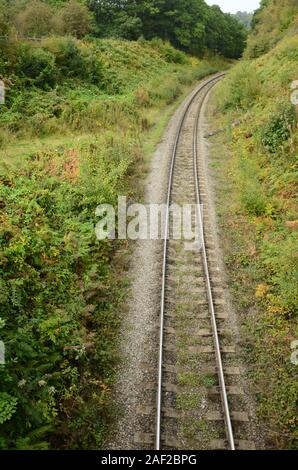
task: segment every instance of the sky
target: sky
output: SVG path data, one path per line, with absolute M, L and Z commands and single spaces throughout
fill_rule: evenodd
M 255 10 L 259 7 L 260 3 L 260 0 L 205 0 L 207 4 L 212 5 L 217 4 L 215 5 L 219 5 L 224 12 L 235 13 L 238 11 L 244 11 L 251 12 Z

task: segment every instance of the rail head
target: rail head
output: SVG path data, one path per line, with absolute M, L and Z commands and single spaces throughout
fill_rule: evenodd
M 199 234 L 202 245 L 201 249 L 202 251 L 204 271 L 206 281 L 208 302 L 211 323 L 213 335 L 216 360 L 218 376 L 226 430 L 227 438 L 230 450 L 235 450 L 235 443 L 230 411 L 226 386 L 221 350 L 216 317 L 212 290 L 210 273 L 209 269 L 203 220 L 203 216 L 201 212 L 201 201 L 199 185 L 198 166 L 197 168 L 198 156 L 198 140 L 199 121 L 203 104 L 210 91 L 210 88 L 204 95 L 201 102 L 196 116 L 193 137 L 193 164 L 195 180 L 195 188 L 198 211 L 197 217 L 199 222 L 198 225 L 200 233 Z M 215 86 L 215 82 L 211 87 Z
M 226 72 L 221 72 L 212 77 L 200 84 L 192 94 L 187 102 L 178 126 L 171 157 L 170 166 L 168 185 L 166 201 L 166 216 L 164 236 L 163 261 L 162 270 L 162 283 L 161 294 L 160 317 L 159 353 L 158 362 L 158 384 L 157 393 L 156 416 L 156 430 L 155 449 L 160 451 L 161 445 L 161 418 L 162 396 L 163 364 L 164 331 L 165 307 L 165 293 L 166 283 L 167 261 L 168 238 L 169 226 L 169 212 L 173 179 L 174 168 L 179 141 L 184 123 L 189 110 L 194 101 L 200 92 L 209 86 L 221 79 L 226 75 Z M 198 116 L 199 116 L 200 110 L 199 109 Z M 198 123 L 199 117 L 196 122 Z

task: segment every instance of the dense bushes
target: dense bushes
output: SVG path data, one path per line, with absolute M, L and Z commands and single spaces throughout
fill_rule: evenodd
M 265 148 L 271 153 L 275 153 L 290 137 L 294 129 L 296 122 L 296 113 L 294 105 L 290 103 L 286 103 L 281 105 L 280 105 L 276 112 L 272 115 L 270 119 L 264 128 L 262 134 L 262 142 Z
M 0 366 L 1 384 L 0 405 L 1 436 L 0 448 L 12 447 L 23 448 L 48 448 L 53 429 L 69 447 L 82 447 L 100 443 L 108 384 L 108 374 L 113 366 L 112 340 L 118 317 L 111 312 L 113 289 L 107 264 L 111 254 L 111 246 L 103 242 L 96 242 L 92 217 L 97 204 L 103 201 L 113 203 L 132 159 L 130 149 L 123 139 L 118 139 L 117 154 L 102 137 L 99 142 L 80 152 L 74 150 L 62 151 L 58 154 L 33 154 L 23 170 L 0 177 L 1 220 L 0 244 L 1 304 L 0 308 L 1 326 L 1 338 L 6 346 L 6 365 Z M 95 413 L 97 424 L 91 424 L 86 417 L 90 413 Z
M 78 38 L 82 38 L 92 30 L 93 24 L 92 14 L 83 2 L 79 2 L 75 0 L 70 0 L 61 2 L 57 2 L 37 0 L 30 0 L 9 2 L 8 0 L 1 0 L 1 5 L 4 11 L 0 13 L 0 36 L 5 34 L 16 33 L 22 37 L 35 37 L 39 38 L 53 34 L 68 35 Z
M 290 199 L 288 206 L 289 212 L 286 216 L 284 198 L 279 196 L 285 191 L 285 200 L 293 190 L 294 166 L 297 137 L 297 111 L 291 101 L 291 81 L 298 73 L 297 63 L 290 53 L 297 45 L 297 37 L 285 40 L 277 47 L 263 58 L 255 61 L 245 61 L 237 65 L 220 87 L 217 95 L 217 105 L 221 111 L 243 119 L 243 123 L 232 130 L 233 147 L 237 153 L 237 164 L 236 177 L 239 183 L 238 188 L 242 209 L 252 216 L 272 218 L 275 222 L 279 220 L 283 227 L 286 222 L 294 217 Z M 280 251 L 276 250 L 276 256 L 283 257 L 283 249 L 287 244 L 281 242 Z M 292 301 L 289 297 L 289 313 L 294 305 L 294 288 Z M 291 237 L 291 230 L 287 230 L 287 236 Z M 288 308 L 283 303 L 286 315 Z M 273 229 L 269 224 L 268 230 Z M 271 276 L 270 270 L 266 275 Z M 282 61 L 276 58 L 282 57 Z
M 40 43 L 38 46 L 31 43 L 11 43 L 9 47 L 3 50 L 3 55 L 2 60 L 6 61 L 2 70 L 0 65 L 0 74 L 5 75 L 7 79 L 12 78 L 12 81 L 16 80 L 20 86 L 26 85 L 27 88 L 31 86 L 39 87 L 44 89 L 53 88 L 56 84 L 61 83 L 65 84 L 68 78 L 74 78 L 96 84 L 100 86 L 102 79 L 102 66 L 99 58 L 94 55 L 91 50 L 72 39 L 56 38 L 49 38 Z M 14 56 L 14 60 L 10 59 Z
M 245 61 L 242 61 L 238 66 L 233 69 L 225 81 L 220 100 L 220 105 L 223 110 L 239 108 L 240 109 L 245 109 L 251 106 L 257 100 L 260 95 L 260 82 L 257 73 L 256 65 Z
M 266 211 L 268 202 L 259 177 L 259 166 L 256 161 L 252 159 L 243 151 L 241 157 L 239 154 L 239 160 L 236 172 L 237 178 L 239 182 L 239 195 L 242 208 L 251 216 L 259 217 L 266 214 Z
M 142 104 L 140 95 L 137 99 L 140 105 L 136 108 L 134 104 L 138 90 L 145 89 L 147 94 L 147 104 L 163 101 L 170 103 L 180 92 L 182 86 L 213 72 L 224 65 L 224 61 L 216 59 L 202 62 L 187 57 L 185 53 L 175 50 L 170 44 L 155 40 L 151 42 L 141 41 L 134 42 L 109 40 L 95 40 L 83 42 L 68 38 L 47 38 L 37 44 L 28 42 L 11 42 L 9 46 L 3 50 L 2 62 L 0 62 L 0 74 L 5 75 L 7 83 L 6 102 L 0 109 L 0 121 L 3 130 L 28 135 L 46 135 L 58 131 L 78 130 L 91 132 L 101 126 L 105 128 L 117 122 L 121 122 L 121 126 L 129 128 L 134 121 L 142 120 L 141 112 Z M 166 81 L 161 82 L 158 75 L 162 72 L 167 77 Z M 0 140 L 0 145 L 5 143 L 4 136 Z
M 47 123 L 50 118 L 57 120 L 69 106 L 66 96 L 74 87 L 94 87 L 94 94 L 99 95 L 105 88 L 102 63 L 100 57 L 93 53 L 93 49 L 72 39 L 50 38 L 37 45 L 29 43 L 13 42 L 7 48 L 3 49 L 2 62 L 0 60 L 0 76 L 4 77 L 7 84 L 5 105 L 0 107 L 0 121 L 8 130 L 15 132 L 23 128 L 29 132 L 32 127 L 34 132 L 38 130 L 37 125 L 46 132 Z M 40 114 L 38 118 L 33 123 L 32 118 Z
M 31 85 L 43 88 L 53 87 L 56 82 L 57 74 L 55 66 L 55 58 L 53 54 L 41 48 L 33 48 L 25 44 L 19 48 L 19 59 L 15 71 L 16 75 L 21 79 L 24 78 L 23 82 L 25 86 Z
M 45 49 L 50 51 L 55 57 L 55 63 L 57 67 L 57 77 L 60 82 L 65 82 L 65 79 L 69 77 L 83 80 L 100 86 L 102 79 L 102 65 L 99 58 L 94 55 L 91 50 L 83 47 L 73 40 L 69 39 L 62 40 L 48 39 L 43 44 Z
M 150 41 L 150 44 L 159 51 L 166 61 L 171 63 L 186 64 L 189 60 L 186 54 L 174 48 L 167 42 L 165 42 L 160 39 L 155 38 Z

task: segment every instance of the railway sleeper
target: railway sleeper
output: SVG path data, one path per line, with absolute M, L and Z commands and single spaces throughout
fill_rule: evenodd
M 245 423 L 249 422 L 249 417 L 247 412 L 239 411 L 231 411 L 231 417 L 232 421 L 237 422 Z M 221 412 L 215 411 L 209 411 L 206 416 L 206 420 L 211 421 L 223 421 L 223 416 Z
M 177 374 L 186 372 L 187 370 L 185 367 L 177 366 L 176 365 L 164 364 L 164 371 L 168 373 L 172 373 Z M 227 376 L 231 375 L 232 376 L 239 376 L 241 375 L 240 368 L 237 366 L 227 366 L 223 368 L 226 375 Z M 201 372 L 212 375 L 217 375 L 217 370 L 216 366 L 202 366 L 204 367 L 200 368 L 200 372 Z

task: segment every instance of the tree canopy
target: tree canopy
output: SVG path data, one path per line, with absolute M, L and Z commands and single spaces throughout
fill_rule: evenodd
M 168 41 L 175 47 L 195 55 L 202 55 L 208 50 L 221 54 L 229 58 L 240 58 L 244 49 L 247 32 L 245 27 L 232 15 L 223 13 L 218 6 L 208 6 L 204 0 L 0 0 L 1 7 L 0 18 L 0 35 L 7 35 L 7 13 L 10 17 L 11 28 L 22 37 L 33 36 L 40 37 L 55 34 L 65 34 L 81 38 L 88 34 L 102 38 L 111 37 L 136 40 L 142 37 L 148 40 L 159 38 Z
M 128 39 L 138 39 L 142 34 L 146 40 L 158 37 L 171 42 L 174 46 L 195 54 L 201 54 L 207 49 L 223 54 L 227 57 L 234 58 L 240 57 L 245 46 L 246 31 L 242 24 L 233 16 L 222 12 L 218 6 L 209 7 L 203 0 L 88 0 L 88 6 L 94 12 L 96 21 L 97 35 L 104 37 L 111 36 L 120 37 Z
M 250 29 L 251 27 L 252 20 L 254 15 L 254 13 L 249 13 L 245 11 L 243 12 L 239 11 L 234 15 L 246 28 Z

